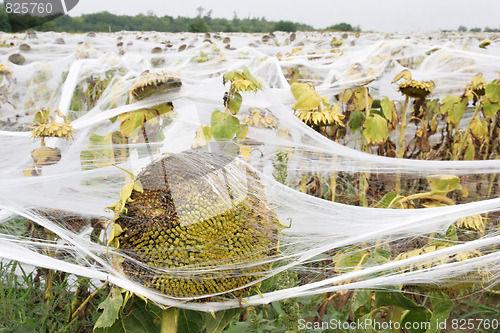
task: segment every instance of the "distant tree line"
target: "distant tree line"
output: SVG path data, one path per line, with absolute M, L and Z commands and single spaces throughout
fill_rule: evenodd
M 487 32 L 500 32 L 500 29 L 496 28 L 485 27 L 484 29 L 477 27 L 468 29 L 466 26 L 461 25 L 458 29 L 459 32 L 468 32 L 466 31 L 473 32 L 482 32 L 480 31 Z
M 292 32 L 297 31 L 310 31 L 315 30 L 312 26 L 290 21 L 269 21 L 264 18 L 239 18 L 235 13 L 233 19 L 217 18 L 212 18 L 211 10 L 206 12 L 203 8 L 199 7 L 197 16 L 193 18 L 165 16 L 158 17 L 151 10 L 146 14 L 140 14 L 133 16 L 112 14 L 106 11 L 93 14 L 86 14 L 76 17 L 65 15 L 59 17 L 49 22 L 36 26 L 35 30 L 44 31 L 86 32 L 93 31 L 97 32 L 135 31 L 182 32 L 261 32 L 284 31 Z M 0 7 L 0 31 L 10 32 L 10 25 L 3 3 Z M 360 29 L 345 23 L 340 23 L 327 28 L 342 31 L 356 31 Z M 26 19 L 28 27 L 32 22 Z
M 343 22 L 331 26 L 326 29 L 326 30 L 343 31 L 361 31 L 360 27 L 358 26 L 353 26 L 350 24 Z

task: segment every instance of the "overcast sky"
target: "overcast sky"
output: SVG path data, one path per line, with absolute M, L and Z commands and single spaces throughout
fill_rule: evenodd
M 72 10 L 71 15 L 79 15 L 85 13 L 93 13 L 106 10 L 112 13 L 132 15 L 152 11 L 158 16 L 170 15 L 174 17 L 181 16 L 194 17 L 197 13 L 197 8 L 201 6 L 207 11 L 212 9 L 212 17 L 221 17 L 231 19 L 235 12 L 239 18 L 254 17 L 264 17 L 269 20 L 290 20 L 311 25 L 315 28 L 325 28 L 336 23 L 345 22 L 355 26 L 359 25 L 361 29 L 365 31 L 369 30 L 389 32 L 432 31 L 444 29 L 457 29 L 461 24 L 469 28 L 478 27 L 500 28 L 500 0 L 494 0 L 343 0 L 249 0 L 245 1 L 229 0 L 180 0 L 176 1 L 162 0 L 80 0 L 79 4 Z

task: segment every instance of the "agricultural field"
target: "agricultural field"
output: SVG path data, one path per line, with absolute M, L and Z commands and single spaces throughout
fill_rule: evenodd
M 432 33 L 407 35 L 357 32 L 191 33 L 122 32 L 77 34 L 29 31 L 15 34 L 0 33 L 0 317 L 0 332 L 490 332 L 497 332 L 500 325 L 499 267 L 500 217 L 499 179 L 500 165 L 500 35 L 493 33 Z

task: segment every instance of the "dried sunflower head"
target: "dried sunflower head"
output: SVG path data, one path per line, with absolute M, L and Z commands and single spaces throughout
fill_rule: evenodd
M 182 81 L 178 78 L 163 72 L 151 73 L 147 70 L 146 70 L 136 79 L 132 88 L 131 92 L 134 101 L 141 100 L 154 95 L 163 93 L 169 90 L 179 89 L 182 85 Z
M 64 123 L 60 123 L 52 122 L 47 124 L 39 124 L 32 127 L 32 137 L 36 138 L 49 137 L 57 137 L 69 139 L 73 139 L 73 130 L 70 124 Z
M 434 81 L 422 81 L 410 80 L 399 84 L 399 91 L 403 94 L 410 97 L 415 98 L 424 98 L 429 95 L 434 88 Z
M 412 285 L 413 288 L 422 291 L 435 291 L 448 292 L 460 290 L 465 288 L 474 287 L 483 283 L 487 282 L 490 272 L 487 266 L 479 267 L 475 270 L 466 274 L 458 274 L 454 276 L 447 276 L 434 283 L 429 283 Z M 479 257 L 483 255 L 480 251 L 472 250 L 457 253 L 453 255 L 443 255 L 433 259 L 425 260 L 421 262 L 412 264 L 408 267 L 402 270 L 411 272 L 415 271 L 431 269 L 441 264 L 460 262 Z M 449 247 L 444 245 L 439 246 L 433 245 L 429 245 L 424 247 L 399 254 L 394 260 L 402 260 L 430 253 Z
M 272 258 L 278 255 L 278 234 L 281 227 L 277 216 L 267 204 L 259 177 L 242 162 L 228 155 L 197 152 L 185 152 L 160 158 L 145 168 L 136 178 L 135 183 L 141 186 L 132 190 L 122 212 L 114 222 L 122 232 L 117 238 L 120 251 L 126 255 L 122 265 L 124 273 L 147 287 L 155 289 L 168 296 L 186 298 L 198 297 L 202 299 L 204 295 L 230 293 L 234 296 L 242 296 L 254 281 L 269 274 Z M 214 297 L 208 297 L 202 301 L 211 301 Z
M 251 108 L 249 111 L 249 115 L 243 119 L 243 122 L 251 126 L 259 128 L 267 128 L 278 129 L 278 119 L 268 110 L 261 109 L 257 108 Z
M 66 117 L 58 110 L 52 112 L 49 110 L 41 109 L 43 110 L 39 110 L 35 116 L 34 124 L 31 130 L 31 136 L 35 138 L 56 137 L 71 139 L 73 138 L 73 129 L 71 125 L 67 122 L 61 123 L 56 122 L 55 118 L 58 116 L 62 118 L 66 121 Z
M 339 125 L 344 127 L 342 120 L 345 116 L 340 113 L 340 107 L 336 104 L 331 107 L 319 110 L 318 109 L 308 110 L 301 110 L 297 115 L 298 118 L 308 125 L 323 126 Z
M 407 80 L 399 84 L 399 91 L 403 94 L 409 97 L 416 98 L 421 99 L 419 98 L 424 98 L 429 95 L 435 86 L 433 81 L 421 81 L 413 80 L 411 76 L 411 72 L 408 70 L 404 70 L 396 75 L 396 76 L 391 83 L 394 83 L 398 81 L 403 78 Z
M 483 77 L 481 73 L 479 73 L 479 74 L 473 77 L 470 83 L 468 83 L 465 87 L 464 95 L 470 100 L 473 100 L 475 104 L 476 103 L 479 97 L 484 96 L 487 83 L 486 79 Z

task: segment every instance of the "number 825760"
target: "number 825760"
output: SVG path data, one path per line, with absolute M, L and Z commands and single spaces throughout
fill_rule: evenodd
M 41 15 L 48 14 L 52 14 L 53 9 L 53 5 L 49 2 L 45 3 L 41 2 L 17 2 L 13 3 L 7 2 L 5 4 L 5 9 L 7 14 L 37 14 Z

